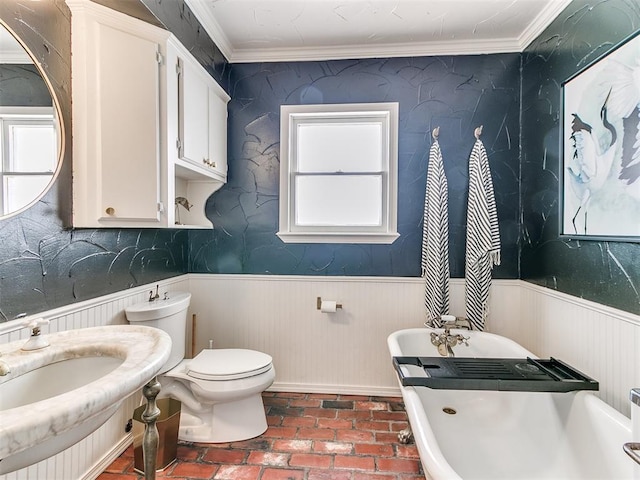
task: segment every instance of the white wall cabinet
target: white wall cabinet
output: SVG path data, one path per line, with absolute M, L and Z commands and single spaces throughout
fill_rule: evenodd
M 191 163 L 204 168 L 210 169 L 225 178 L 227 172 L 226 149 L 226 121 L 228 96 L 224 91 L 199 64 L 182 57 L 179 61 L 179 111 L 180 143 L 179 156 L 180 160 Z
M 128 227 L 211 228 L 204 211 L 206 199 L 226 182 L 226 124 L 228 95 L 178 41 L 168 31 L 86 0 L 67 0 L 72 16 L 73 156 L 73 223 L 75 227 Z M 175 202 L 178 197 L 185 197 L 191 206 L 190 211 Z
M 174 163 L 178 179 L 175 185 L 176 196 L 185 198 L 196 205 L 204 205 L 211 192 L 203 176 L 212 178 L 225 184 L 227 180 L 227 104 L 230 98 L 227 94 L 206 71 L 185 49 L 181 44 L 174 43 L 178 76 L 178 156 Z M 197 220 L 192 218 L 201 214 L 197 208 L 188 211 L 178 206 L 177 221 L 184 223 L 192 223 Z

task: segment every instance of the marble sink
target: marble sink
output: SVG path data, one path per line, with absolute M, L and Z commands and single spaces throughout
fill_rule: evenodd
M 0 475 L 31 465 L 60 452 L 89 435 L 113 415 L 124 399 L 141 388 L 158 373 L 170 354 L 172 340 L 165 332 L 151 327 L 126 325 L 77 329 L 44 335 L 50 346 L 32 351 L 22 351 L 25 339 L 0 345 L 0 360 L 11 371 L 0 378 Z

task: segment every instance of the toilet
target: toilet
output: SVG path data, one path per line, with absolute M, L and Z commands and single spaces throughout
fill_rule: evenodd
M 127 319 L 132 324 L 152 326 L 166 331 L 172 337 L 172 350 L 169 358 L 157 376 L 162 388 L 158 398 L 170 397 L 180 401 L 182 406 L 178 438 L 185 441 L 204 443 L 224 443 L 244 440 L 257 437 L 267 430 L 266 416 L 261 394 L 274 382 L 275 374 L 271 356 L 261 352 L 247 349 L 204 349 L 192 359 L 185 359 L 186 322 L 191 293 L 169 292 L 162 298 L 133 305 L 124 309 Z

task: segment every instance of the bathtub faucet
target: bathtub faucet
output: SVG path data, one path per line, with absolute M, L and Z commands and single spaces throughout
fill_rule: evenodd
M 453 349 L 453 347 L 459 344 L 464 344 L 468 347 L 468 341 L 469 337 L 465 337 L 460 334 L 455 335 L 451 334 L 449 326 L 445 326 L 444 330 L 439 334 L 435 332 L 430 332 L 431 342 L 437 349 L 440 356 L 451 357 L 455 356 Z

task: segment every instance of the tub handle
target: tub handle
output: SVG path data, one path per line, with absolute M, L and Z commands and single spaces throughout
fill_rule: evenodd
M 630 442 L 629 443 L 625 443 L 623 446 L 624 451 L 637 463 L 640 464 L 640 454 L 638 453 L 640 450 L 640 443 Z

